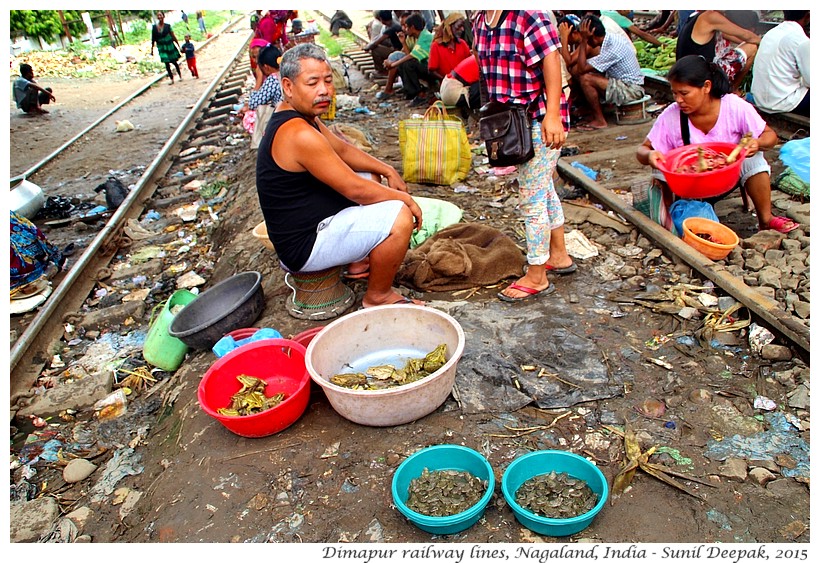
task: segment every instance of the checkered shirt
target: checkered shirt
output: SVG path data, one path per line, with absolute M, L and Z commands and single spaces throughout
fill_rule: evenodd
M 601 46 L 600 53 L 596 56 L 589 59 L 588 64 L 609 78 L 615 78 L 627 83 L 643 85 L 644 79 L 636 54 L 629 39 L 619 35 L 607 33 Z
M 490 98 L 499 102 L 527 105 L 537 99 L 536 109 L 530 113 L 533 118 L 540 120 L 546 115 L 546 99 L 544 91 L 544 79 L 541 63 L 545 56 L 560 49 L 560 39 L 546 12 L 529 10 L 508 11 L 495 29 L 487 25 L 484 11 L 478 12 L 474 22 L 474 44 L 487 85 Z M 569 104 L 562 91 L 560 106 L 560 114 L 565 130 L 569 130 Z

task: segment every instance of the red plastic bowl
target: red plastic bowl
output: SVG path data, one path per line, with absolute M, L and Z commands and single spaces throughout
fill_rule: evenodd
M 230 336 L 236 341 L 242 340 L 250 337 L 254 335 L 259 329 L 255 327 L 249 327 L 247 328 L 242 328 L 231 331 L 225 336 Z
M 302 332 L 293 337 L 292 340 L 302 345 L 306 348 L 316 335 L 324 329 L 324 326 L 319 326 Z
M 700 144 L 686 145 L 669 151 L 665 156 L 666 162 L 658 162 L 658 167 L 663 173 L 666 181 L 673 193 L 685 199 L 700 199 L 720 196 L 732 190 L 737 184 L 740 177 L 741 164 L 745 157 L 746 153 L 745 149 L 741 151 L 736 161 L 729 165 L 713 171 L 697 173 L 682 173 L 674 171 L 680 167 L 697 163 L 697 146 L 727 155 L 735 148 L 736 144 L 720 142 L 709 142 Z
M 269 436 L 283 430 L 295 422 L 306 410 L 310 393 L 310 376 L 305 365 L 306 348 L 293 340 L 280 339 L 265 339 L 245 345 L 228 353 L 212 365 L 201 380 L 198 390 L 198 398 L 201 408 L 229 430 L 241 436 L 252 438 Z M 231 398 L 242 387 L 236 378 L 237 374 L 256 377 L 267 382 L 264 394 L 271 396 L 279 392 L 285 393 L 286 397 L 278 406 L 256 414 L 245 416 L 222 416 L 216 410 L 230 406 Z

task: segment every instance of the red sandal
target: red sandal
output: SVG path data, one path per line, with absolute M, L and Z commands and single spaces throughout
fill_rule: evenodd
M 778 231 L 779 233 L 786 234 L 800 227 L 800 224 L 786 217 L 778 216 L 773 216 L 766 228 Z

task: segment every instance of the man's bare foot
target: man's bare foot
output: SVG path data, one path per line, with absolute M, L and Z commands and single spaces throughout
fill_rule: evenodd
M 427 305 L 424 301 L 413 299 L 404 296 L 394 291 L 386 295 L 384 299 L 380 299 L 371 301 L 366 296 L 362 301 L 362 308 L 369 308 L 383 305 L 404 304 L 409 304 L 421 306 Z

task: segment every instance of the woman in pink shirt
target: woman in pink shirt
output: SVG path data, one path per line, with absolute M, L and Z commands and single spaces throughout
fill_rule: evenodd
M 678 60 L 667 75 L 675 101 L 661 113 L 637 153 L 638 161 L 653 168 L 653 182 L 661 187 L 666 210 L 674 199 L 658 168 L 658 162 L 664 162 L 664 155 L 673 149 L 685 145 L 684 134 L 687 129 L 690 144 L 718 141 L 737 144 L 745 133 L 751 132 L 753 138 L 747 146 L 747 154 L 741 165 L 741 181 L 756 210 L 760 230 L 773 229 L 785 234 L 797 228 L 799 224 L 785 217 L 773 216 L 771 209 L 770 167 L 763 155 L 764 150 L 772 149 L 778 141 L 777 135 L 760 116 L 752 105 L 731 92 L 731 86 L 724 72 L 715 64 L 698 55 L 688 55 Z M 656 219 L 665 227 L 671 229 L 671 218 L 662 211 Z

